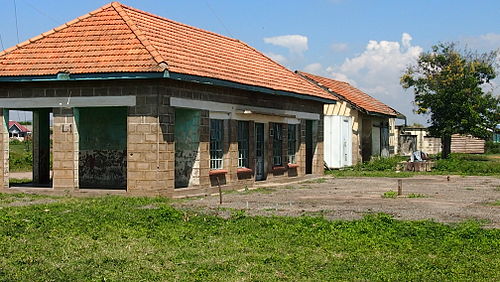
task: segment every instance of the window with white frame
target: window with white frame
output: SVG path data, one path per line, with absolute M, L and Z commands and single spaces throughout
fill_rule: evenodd
M 279 166 L 283 165 L 282 154 L 282 143 L 283 139 L 282 132 L 282 124 L 278 123 L 272 123 L 273 146 L 273 165 L 275 166 Z
M 223 120 L 219 119 L 211 119 L 210 122 L 210 169 L 214 170 L 223 168 L 223 139 L 224 135 L 223 124 Z
M 287 151 L 288 159 L 288 163 L 295 164 L 296 162 L 297 141 L 297 125 L 293 124 L 288 124 L 288 140 L 287 138 L 288 146 Z
M 247 168 L 248 166 L 249 144 L 249 122 L 247 121 L 238 121 L 237 131 L 238 151 L 238 167 L 243 168 Z

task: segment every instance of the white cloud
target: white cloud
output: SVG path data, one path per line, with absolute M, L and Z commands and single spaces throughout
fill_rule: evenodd
M 424 50 L 419 46 L 411 46 L 412 36 L 406 32 L 402 34 L 401 42 L 389 41 L 378 41 L 370 40 L 362 53 L 352 58 L 348 58 L 340 65 L 327 67 L 327 71 L 330 76 L 336 79 L 348 82 L 406 115 L 410 121 L 424 122 L 423 117 L 418 117 L 412 113 L 413 107 L 412 102 L 414 97 L 410 91 L 404 91 L 400 84 L 400 77 L 408 65 L 415 62 L 419 55 Z
M 287 63 L 288 61 L 286 57 L 280 54 L 272 53 L 273 52 L 268 52 L 264 54 L 274 61 L 279 63 L 283 65 Z
M 264 42 L 270 44 L 277 46 L 283 47 L 289 49 L 290 53 L 297 55 L 301 55 L 308 50 L 308 37 L 301 35 L 283 35 L 279 36 L 264 38 Z
M 411 42 L 412 38 L 410 34 L 406 33 L 403 33 L 402 36 L 402 43 L 404 48 L 409 48 L 411 46 Z
M 333 43 L 331 46 L 331 50 L 333 50 L 335 52 L 342 52 L 347 50 L 348 48 L 348 44 L 344 43 Z
M 500 49 L 500 34 L 496 33 L 488 33 L 482 35 L 470 37 L 464 37 L 460 39 L 460 42 L 464 43 L 466 46 L 472 49 L 478 49 L 481 51 L 487 51 L 496 50 Z
M 323 71 L 323 66 L 319 63 L 313 63 L 304 67 L 303 71 L 310 73 L 317 74 Z

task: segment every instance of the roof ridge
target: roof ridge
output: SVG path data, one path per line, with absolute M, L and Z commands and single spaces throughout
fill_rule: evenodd
M 144 35 L 142 31 L 137 27 L 135 23 L 128 14 L 123 8 L 124 6 L 130 8 L 118 2 L 112 2 L 110 4 L 124 21 L 125 23 L 130 29 L 156 62 L 163 70 L 167 69 L 168 65 L 167 61 L 163 57 L 157 49 L 151 44 L 146 35 Z
M 79 17 L 50 30 L 39 35 L 31 38 L 20 43 L 12 47 L 6 49 L 0 52 L 0 57 L 12 52 L 13 51 L 19 49 L 24 46 L 42 39 L 57 32 L 92 16 L 112 6 L 113 3 L 109 3 L 97 9 Z
M 212 31 L 207 30 L 190 25 L 183 23 L 164 17 L 145 11 L 117 2 L 112 3 L 116 3 L 125 8 L 128 9 L 157 18 L 163 20 L 176 24 L 184 26 L 195 30 L 202 31 L 206 33 L 209 33 L 216 36 L 228 39 L 234 41 L 241 42 L 240 40 L 228 36 L 222 35 Z
M 329 87 L 310 77 L 311 76 L 315 77 L 319 77 L 319 76 L 309 73 L 298 70 L 297 69 L 296 73 L 311 83 L 319 87 L 330 94 L 349 103 L 353 104 L 354 106 L 359 107 L 354 103 L 352 102 L 344 96 L 345 95 L 340 94 Z
M 363 109 L 367 112 L 373 112 L 355 102 L 343 95 L 335 91 L 324 85 L 315 79 L 313 78 L 317 78 L 329 81 L 342 83 L 346 85 L 351 88 L 350 91 L 357 92 L 367 96 L 370 101 L 366 101 L 371 105 L 378 104 L 384 106 L 393 111 L 396 116 L 399 112 L 394 109 L 388 105 L 358 88 L 354 86 L 347 82 L 337 80 L 330 78 L 312 74 L 304 72 L 298 71 L 298 72 L 302 73 L 305 77 L 313 81 L 317 84 L 320 84 L 324 86 L 323 88 L 328 91 L 336 94 L 342 98 L 347 102 L 356 107 Z

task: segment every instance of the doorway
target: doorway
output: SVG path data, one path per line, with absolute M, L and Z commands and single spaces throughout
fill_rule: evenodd
M 305 134 L 306 140 L 306 164 L 305 168 L 306 170 L 305 174 L 312 174 L 313 160 L 314 151 L 313 132 L 313 121 L 311 120 L 306 120 L 306 130 Z
M 255 179 L 256 181 L 260 181 L 265 180 L 265 152 L 264 129 L 264 124 L 262 123 L 255 123 L 255 149 L 256 163 L 255 167 L 256 171 Z
M 12 110 L 7 113 L 6 118 L 9 135 L 9 187 L 37 187 L 44 188 L 51 187 L 51 133 L 52 109 L 48 108 L 42 109 L 28 109 Z

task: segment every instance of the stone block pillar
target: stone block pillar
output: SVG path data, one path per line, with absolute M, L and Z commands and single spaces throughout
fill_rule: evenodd
M 39 109 L 34 111 L 33 112 L 33 183 L 36 185 L 45 185 L 50 183 L 50 127 L 49 123 L 50 109 Z
M 65 108 L 54 108 L 53 139 L 53 188 L 60 190 L 70 190 L 77 189 L 79 185 L 78 175 L 78 163 L 79 141 L 77 129 L 73 113 L 73 109 Z
M 0 190 L 9 188 L 9 142 L 8 123 L 9 119 L 8 114 L 8 110 L 6 109 L 0 108 Z

